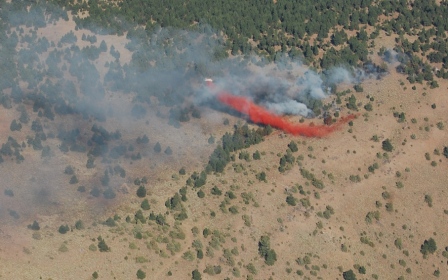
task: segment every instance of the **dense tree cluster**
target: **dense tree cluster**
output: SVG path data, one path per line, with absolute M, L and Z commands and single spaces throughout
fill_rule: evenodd
M 208 165 L 206 167 L 206 172 L 216 172 L 220 173 L 223 172 L 226 166 L 231 160 L 231 153 L 238 150 L 244 149 L 256 144 L 260 143 L 263 139 L 263 137 L 269 134 L 272 128 L 268 127 L 260 128 L 256 130 L 254 129 L 249 129 L 248 125 L 246 124 L 241 126 L 236 126 L 233 134 L 227 132 L 222 138 L 222 145 L 218 146 L 211 155 L 209 159 Z
M 258 251 L 260 255 L 261 256 L 265 259 L 265 263 L 270 266 L 274 265 L 275 261 L 277 260 L 277 256 L 275 251 L 274 250 L 270 248 L 270 240 L 269 236 L 261 236 L 260 240 L 258 243 Z
M 274 60 L 279 57 L 277 53 L 288 53 L 292 57 L 300 57 L 311 63 L 321 50 L 325 52 L 319 63 L 321 67 L 326 68 L 333 65 L 346 64 L 356 65 L 367 60 L 368 41 L 377 37 L 381 29 L 389 33 L 393 32 L 412 35 L 420 31 L 418 41 L 403 45 L 403 53 L 408 53 L 409 48 L 413 52 L 433 50 L 425 55 L 432 62 L 441 62 L 447 59 L 446 40 L 441 37 L 448 28 L 448 23 L 445 16 L 448 12 L 446 5 L 439 5 L 434 1 L 415 0 L 411 6 L 405 1 L 370 0 L 334 1 L 327 0 L 291 2 L 286 0 L 272 1 L 253 0 L 249 1 L 191 1 L 185 2 L 180 0 L 163 3 L 154 0 L 144 1 L 120 1 L 118 5 L 100 1 L 83 2 L 68 4 L 76 13 L 89 10 L 89 17 L 76 19 L 78 26 L 94 29 L 98 32 L 108 32 L 122 34 L 130 28 L 130 24 L 123 24 L 117 20 L 115 15 L 121 15 L 130 22 L 145 27 L 144 32 L 151 33 L 162 27 L 172 27 L 184 29 L 202 29 L 205 23 L 227 36 L 226 48 L 233 54 L 247 54 L 253 51 L 266 54 L 268 58 Z M 344 30 L 357 31 L 355 36 L 349 37 Z M 376 28 L 370 34 L 365 30 L 368 25 Z M 434 44 L 427 40 L 433 36 L 439 37 Z M 317 34 L 317 41 L 311 43 L 309 38 Z M 219 52 L 216 57 L 226 57 L 225 53 Z M 255 42 L 255 46 L 249 43 L 249 39 Z M 145 36 L 139 32 L 139 37 Z

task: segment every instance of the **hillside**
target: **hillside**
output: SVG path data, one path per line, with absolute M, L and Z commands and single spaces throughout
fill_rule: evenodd
M 167 1 L 163 6 L 154 1 L 46 1 L 0 1 L 0 50 L 2 74 L 0 78 L 0 170 L 3 182 L 0 188 L 0 279 L 427 279 L 448 277 L 448 248 L 446 170 L 448 162 L 447 111 L 448 68 L 446 1 L 304 1 L 300 7 L 290 1 Z M 282 124 L 294 126 L 295 136 L 276 123 L 254 114 L 251 108 L 262 108 Z M 241 103 L 223 102 L 223 96 L 234 98 Z M 213 84 L 203 82 L 205 78 L 213 78 Z

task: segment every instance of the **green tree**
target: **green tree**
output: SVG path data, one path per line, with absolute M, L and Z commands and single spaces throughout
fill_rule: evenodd
M 106 52 L 107 50 L 107 46 L 104 40 L 102 40 L 100 44 L 100 47 L 99 48 L 101 52 Z
M 143 213 L 140 209 L 135 213 L 134 217 L 136 222 L 140 221 L 142 224 L 146 222 L 146 218 L 144 217 Z M 151 215 L 150 216 L 151 218 Z
M 11 124 L 10 126 L 10 130 L 13 131 L 20 131 L 22 127 L 22 124 L 19 122 L 18 122 L 14 119 Z
M 296 204 L 296 198 L 295 198 L 291 194 L 287 196 L 286 199 L 287 204 L 291 206 L 296 206 L 297 202 Z
M 78 179 L 77 179 L 76 175 L 73 175 L 70 180 L 69 183 L 72 184 L 77 184 L 78 183 Z
M 448 146 L 445 146 L 443 150 L 443 154 L 447 159 L 448 157 Z
M 147 191 L 145 187 L 146 186 L 141 185 L 137 190 L 136 194 L 137 194 L 138 197 L 142 198 L 146 197 L 147 193 Z
M 298 151 L 298 147 L 296 143 L 293 141 L 292 141 L 288 144 L 288 148 L 292 151 L 290 152 L 296 152 Z
M 343 276 L 344 280 L 355 280 L 357 279 L 355 273 L 354 274 L 353 270 L 350 269 L 350 270 L 343 272 Z
M 272 266 L 276 262 L 277 258 L 276 252 L 272 249 L 270 249 L 267 253 L 265 257 L 265 260 L 266 264 Z
M 76 220 L 75 227 L 78 231 L 79 230 L 84 229 L 84 224 L 81 220 L 78 220 L 77 222 Z
M 30 225 L 28 225 L 28 228 L 34 230 L 40 230 L 40 226 L 38 222 L 36 221 L 35 221 Z
M 148 199 L 144 199 L 141 204 L 141 208 L 144 210 L 148 210 L 150 209 L 150 205 Z
M 192 280 L 202 280 L 202 277 L 200 272 L 196 269 L 192 271 Z
M 105 240 L 100 236 L 97 238 L 98 240 L 99 241 L 97 246 L 98 246 L 100 252 L 108 252 L 110 251 L 110 247 L 106 244 Z
M 68 165 L 68 167 L 67 165 L 64 171 L 65 174 L 72 175 L 74 174 L 74 171 L 72 166 Z
M 136 274 L 138 279 L 145 279 L 146 277 L 146 273 L 140 269 L 139 269 Z
M 154 147 L 154 151 L 157 153 L 160 153 L 161 151 L 161 146 L 159 142 L 157 142 Z
M 114 191 L 111 187 L 108 187 L 103 193 L 104 198 L 109 199 L 113 199 L 117 196 L 116 195 Z
M 222 195 L 222 191 L 216 186 L 215 186 L 211 189 L 211 193 L 212 195 L 216 195 L 218 196 Z
M 4 194 L 5 195 L 11 197 L 15 196 L 14 195 L 14 192 L 10 189 L 5 189 Z
M 59 232 L 59 233 L 63 234 L 67 233 L 70 229 L 68 225 L 61 225 L 58 230 Z
M 164 153 L 168 155 L 172 155 L 172 150 L 169 146 L 165 149 Z
M 274 265 L 275 261 L 277 260 L 277 256 L 275 251 L 274 250 L 270 248 L 270 240 L 269 236 L 261 236 L 260 240 L 258 244 L 258 251 L 261 256 L 265 259 L 265 263 L 270 266 Z
M 200 198 L 204 198 L 205 197 L 205 193 L 201 190 L 200 189 L 197 193 L 198 197 Z
M 102 185 L 104 186 L 108 186 L 109 185 L 110 177 L 109 179 L 109 174 L 108 170 L 106 170 L 104 171 L 104 175 L 101 179 L 101 181 L 100 179 Z
M 197 252 L 197 258 L 199 259 L 203 259 L 203 251 L 200 249 L 198 249 Z
M 256 173 L 256 178 L 260 181 L 265 181 L 266 183 L 266 173 L 263 171 L 261 172 L 257 174 Z
M 335 31 L 331 37 L 331 43 L 336 46 L 343 44 L 347 39 L 347 35 L 344 30 L 340 30 L 342 31 Z
M 90 169 L 95 167 L 94 160 L 96 159 L 92 156 L 89 156 L 86 164 L 86 168 Z
M 364 91 L 363 87 L 359 84 L 355 84 L 357 85 L 353 85 L 355 86 L 353 87 L 356 92 L 363 92 Z
M 432 238 L 428 238 L 430 239 L 423 241 L 425 242 L 421 245 L 421 249 L 420 251 L 423 255 L 427 255 L 428 253 L 432 254 L 437 250 L 437 246 L 435 240 Z
M 366 268 L 364 266 L 360 266 L 358 270 L 359 273 L 362 274 L 366 274 Z
M 382 149 L 388 152 L 391 152 L 394 148 L 389 139 L 384 139 L 386 140 L 382 141 Z
M 179 174 L 181 175 L 185 175 L 186 173 L 186 171 L 184 167 L 183 167 L 179 170 Z
M 356 110 L 357 112 L 358 108 L 356 102 L 357 102 L 356 98 L 353 94 L 349 97 L 348 101 L 347 105 L 346 103 L 347 108 L 351 110 Z
M 117 225 L 115 221 L 112 217 L 109 217 L 104 223 L 104 225 L 106 225 L 110 227 L 115 227 Z

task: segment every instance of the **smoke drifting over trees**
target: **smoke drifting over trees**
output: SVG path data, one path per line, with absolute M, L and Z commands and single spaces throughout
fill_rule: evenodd
M 27 179 L 38 181 L 32 184 L 33 194 L 24 190 L 25 196 L 44 205 L 65 196 L 60 185 L 81 185 L 79 194 L 112 199 L 121 191 L 121 186 L 133 173 L 127 169 L 127 160 L 139 165 L 142 159 L 151 157 L 153 166 L 163 164 L 170 159 L 191 158 L 193 152 L 206 149 L 198 139 L 204 132 L 197 120 L 204 116 L 211 123 L 216 122 L 218 111 L 229 112 L 204 85 L 204 78 L 213 78 L 217 85 L 258 104 L 279 115 L 286 114 L 312 117 L 320 113 L 321 100 L 331 94 L 339 83 L 356 83 L 366 76 L 363 71 L 351 67 L 327 69 L 318 73 L 290 54 L 276 55 L 275 62 L 253 53 L 242 56 L 235 52 L 229 55 L 227 42 L 220 33 L 201 23 L 188 30 L 156 26 L 149 29 L 121 20 L 119 29 L 128 31 L 120 37 L 108 35 L 108 30 L 71 15 L 67 10 L 38 1 L 29 4 L 27 13 L 13 2 L 4 4 L 0 12 L 2 16 L 0 58 L 2 62 L 2 75 L 0 79 L 0 101 L 4 108 L 16 108 L 21 113 L 7 123 L 14 136 L 3 140 L 0 161 L 11 160 L 29 167 L 36 166 L 36 160 L 44 160 L 49 166 L 39 166 L 41 172 Z M 66 166 L 71 164 L 78 161 L 76 174 L 66 177 L 62 172 L 54 172 L 52 166 Z M 38 151 L 41 159 L 26 156 L 28 148 Z M 85 169 L 98 175 L 84 176 Z M 179 137 L 181 130 L 186 137 Z M 94 33 L 84 27 L 99 32 Z M 49 182 L 65 182 L 55 184 Z

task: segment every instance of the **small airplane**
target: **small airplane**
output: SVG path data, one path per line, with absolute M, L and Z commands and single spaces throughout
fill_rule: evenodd
M 208 87 L 209 86 L 210 87 L 214 85 L 213 82 L 214 81 L 210 78 L 205 78 L 204 80 Z

